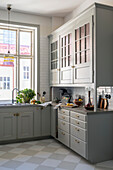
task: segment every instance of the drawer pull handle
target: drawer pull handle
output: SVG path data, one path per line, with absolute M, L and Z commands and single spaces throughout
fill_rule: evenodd
M 74 115 L 78 118 L 79 118 L 79 115 Z
M 79 122 L 76 122 L 76 124 L 79 124 Z
M 65 135 L 64 131 L 63 133 L 62 131 L 62 135 Z
M 65 113 L 65 111 L 62 111 L 62 113 Z
M 78 127 L 77 129 L 76 127 L 75 130 L 79 131 Z
M 75 139 L 75 142 L 79 143 L 81 142 Z
M 66 123 L 62 122 L 63 125 L 66 125 L 64 124 Z
M 64 118 L 66 117 L 62 116 L 63 119 L 66 119 Z

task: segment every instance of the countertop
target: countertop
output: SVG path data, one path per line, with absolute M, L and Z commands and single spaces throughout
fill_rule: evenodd
M 85 115 L 89 114 L 98 113 L 109 112 L 113 112 L 113 110 L 109 109 L 103 109 L 97 108 L 97 109 L 96 113 L 93 109 L 93 111 L 91 110 L 87 110 L 82 106 L 73 108 L 67 107 L 62 107 L 62 104 L 60 107 L 67 110 L 72 111 L 79 112 L 77 113 L 87 114 Z M 52 106 L 56 106 L 57 104 L 56 103 L 52 103 Z

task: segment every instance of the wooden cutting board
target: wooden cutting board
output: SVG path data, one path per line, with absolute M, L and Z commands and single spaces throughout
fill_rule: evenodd
M 66 107 L 71 108 L 78 107 L 78 105 L 69 106 L 65 105 L 60 105 L 60 107 Z

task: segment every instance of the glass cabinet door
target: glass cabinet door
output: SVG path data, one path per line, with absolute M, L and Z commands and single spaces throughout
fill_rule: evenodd
M 51 43 L 51 70 L 57 69 L 58 67 L 58 41 L 53 42 L 55 43 Z
M 89 55 L 90 51 L 90 24 L 88 23 L 84 25 L 83 26 L 76 29 L 75 32 L 75 65 L 80 64 L 86 63 L 90 61 Z
M 61 38 L 61 68 L 64 68 L 70 66 L 71 62 L 70 64 L 71 58 L 71 54 L 72 56 L 71 51 L 71 36 L 73 35 L 69 34 L 67 35 L 65 35 L 65 36 Z

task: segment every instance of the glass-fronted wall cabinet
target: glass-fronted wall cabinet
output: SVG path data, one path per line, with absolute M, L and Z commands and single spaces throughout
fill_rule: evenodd
M 93 32 L 92 17 L 91 17 L 87 19 L 78 24 L 74 30 L 74 62 L 74 83 L 92 83 L 92 61 L 92 40 Z
M 52 85 L 59 84 L 59 47 L 58 49 L 59 43 L 58 39 L 54 39 L 56 40 L 52 40 L 50 44 L 50 64 L 51 62 L 50 67 L 50 81 L 51 79 L 50 84 Z
M 71 69 L 72 61 L 72 32 L 71 34 L 70 32 L 66 34 L 61 36 L 60 39 L 60 73 L 61 73 L 60 77 L 60 81 L 61 85 L 63 83 L 65 84 L 72 83 L 72 67 Z

